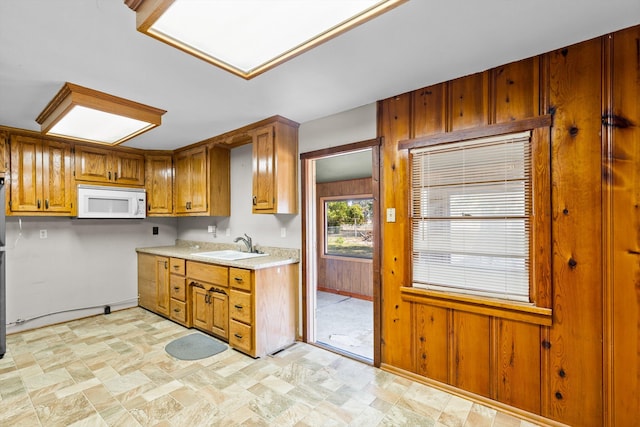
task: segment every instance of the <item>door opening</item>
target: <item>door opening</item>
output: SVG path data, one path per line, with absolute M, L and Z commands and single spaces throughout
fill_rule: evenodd
M 303 340 L 365 362 L 379 366 L 379 308 L 378 187 L 378 140 L 373 140 L 314 153 L 302 154 L 303 204 Z

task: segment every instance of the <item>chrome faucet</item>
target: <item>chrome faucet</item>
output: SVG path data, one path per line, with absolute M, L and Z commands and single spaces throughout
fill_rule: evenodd
M 238 237 L 234 239 L 234 242 L 238 242 L 241 241 L 245 244 L 247 248 L 247 252 L 253 252 L 253 249 L 252 240 L 245 232 L 244 236 L 246 237 Z

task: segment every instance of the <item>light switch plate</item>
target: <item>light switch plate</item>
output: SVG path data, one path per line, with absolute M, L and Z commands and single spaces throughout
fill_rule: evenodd
M 394 223 L 396 220 L 396 215 L 395 208 L 387 208 L 386 213 L 387 214 L 386 217 L 387 217 L 386 221 L 390 223 Z

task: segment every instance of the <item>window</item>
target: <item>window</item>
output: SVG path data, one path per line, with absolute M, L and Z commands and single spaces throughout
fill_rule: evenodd
M 411 151 L 412 187 L 412 246 L 413 287 L 499 298 L 530 303 L 530 258 L 529 253 L 532 204 L 531 199 L 531 132 L 519 133 L 430 146 Z
M 372 197 L 360 198 L 342 198 L 322 199 L 324 210 L 325 225 L 324 230 L 324 255 L 358 258 L 372 259 L 373 253 L 372 225 L 373 213 L 373 201 Z

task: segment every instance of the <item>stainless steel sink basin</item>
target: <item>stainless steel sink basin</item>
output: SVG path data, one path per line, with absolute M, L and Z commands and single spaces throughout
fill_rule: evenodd
M 222 250 L 218 251 L 214 251 L 194 253 L 190 255 L 196 256 L 214 259 L 225 260 L 231 261 L 259 257 L 267 256 L 269 254 L 260 253 L 256 253 L 244 252 L 233 250 Z

